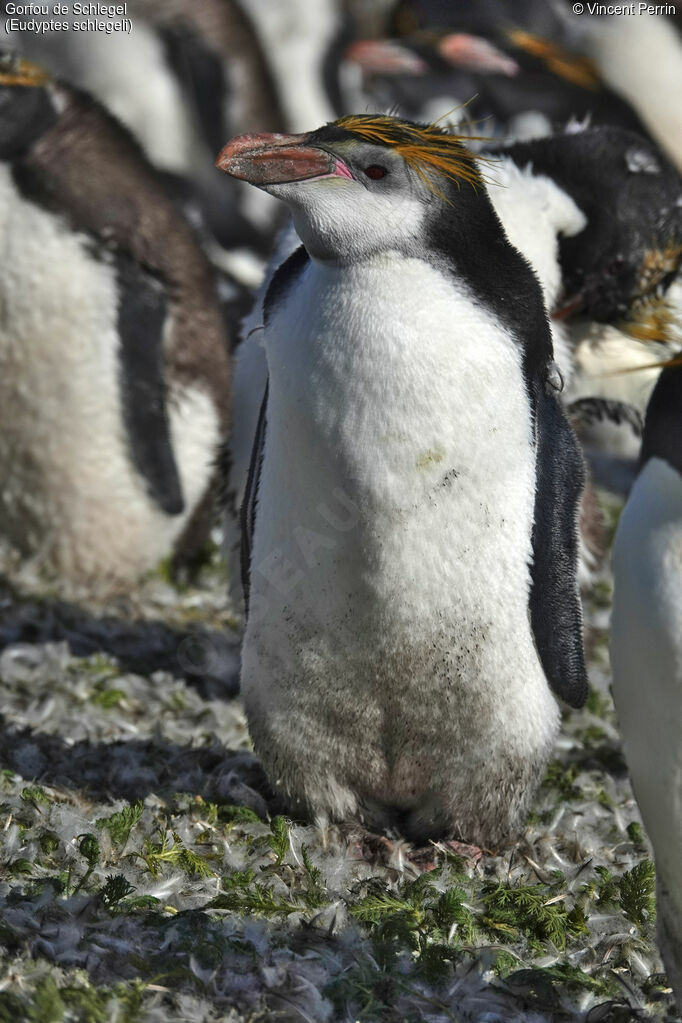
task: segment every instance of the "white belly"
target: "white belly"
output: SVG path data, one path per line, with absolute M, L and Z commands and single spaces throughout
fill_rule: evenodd
M 408 806 L 434 792 L 471 824 L 474 803 L 485 805 L 491 778 L 506 791 L 518 781 L 517 762 L 546 755 L 558 717 L 534 648 L 527 614 L 534 492 L 534 462 L 529 404 L 521 372 L 521 354 L 508 336 L 447 279 L 421 262 L 393 257 L 355 268 L 325 268 L 313 263 L 296 293 L 275 314 L 265 337 L 270 376 L 267 441 L 260 486 L 251 577 L 251 611 L 245 639 L 242 681 L 253 734 L 272 777 L 284 776 L 284 787 L 313 807 L 341 815 L 370 800 Z

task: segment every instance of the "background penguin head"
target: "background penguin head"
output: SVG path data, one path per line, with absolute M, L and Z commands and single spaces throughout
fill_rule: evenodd
M 383 115 L 346 116 L 313 132 L 295 136 L 261 134 L 236 137 L 221 152 L 217 165 L 229 174 L 252 183 L 283 200 L 291 207 L 297 232 L 310 254 L 317 258 L 349 263 L 389 249 L 408 251 L 429 233 L 427 226 L 447 212 L 476 231 L 474 209 L 484 205 L 488 217 L 491 209 L 482 181 L 474 155 L 464 148 L 459 138 L 431 125 L 425 126 Z
M 10 161 L 21 157 L 39 136 L 59 118 L 48 91 L 49 76 L 42 69 L 20 57 L 0 50 L 0 160 Z

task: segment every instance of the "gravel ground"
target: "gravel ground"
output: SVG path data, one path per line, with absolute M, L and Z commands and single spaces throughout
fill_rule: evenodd
M 432 845 L 421 851 L 349 828 L 320 828 L 263 816 L 262 781 L 237 695 L 239 623 L 227 608 L 224 580 L 215 554 L 195 585 L 178 589 L 157 575 L 133 599 L 97 604 L 76 593 L 70 602 L 58 599 L 34 578 L 0 582 L 0 955 L 0 1022 L 119 1021 L 456 1021 L 463 1023 L 677 1020 L 654 941 L 654 867 L 624 766 L 609 687 L 607 632 L 611 587 L 606 569 L 584 597 L 592 690 L 586 710 L 566 713 L 556 753 L 523 833 L 514 847 L 478 852 L 464 845 Z

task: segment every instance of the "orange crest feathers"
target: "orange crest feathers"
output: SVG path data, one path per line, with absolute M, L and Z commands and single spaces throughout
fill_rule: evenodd
M 463 145 L 465 137 L 447 133 L 435 124 L 417 125 L 386 115 L 349 115 L 336 120 L 335 125 L 371 142 L 388 146 L 396 150 L 433 193 L 446 200 L 436 185 L 431 174 L 443 176 L 458 183 L 463 181 L 475 187 L 484 181 L 477 163 L 478 158 Z
M 507 33 L 509 40 L 519 49 L 541 60 L 550 71 L 572 83 L 591 90 L 597 90 L 600 86 L 600 78 L 596 67 L 592 61 L 587 58 L 569 53 L 553 42 L 519 29 L 510 29 Z
M 0 55 L 0 86 L 35 87 L 40 87 L 49 81 L 49 75 L 41 68 L 25 59 L 12 54 Z

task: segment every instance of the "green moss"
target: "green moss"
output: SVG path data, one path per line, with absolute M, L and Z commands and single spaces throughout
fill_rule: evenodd
M 275 854 L 276 860 L 274 865 L 280 865 L 289 849 L 289 828 L 285 819 L 280 816 L 276 816 L 270 823 L 271 835 L 267 837 L 269 844 Z
M 19 997 L 10 992 L 4 991 L 0 991 L 0 1023 L 15 1023 L 26 1018 L 24 1005 Z
M 122 874 L 107 876 L 106 882 L 100 889 L 99 893 L 100 897 L 106 906 L 112 907 L 131 894 L 136 890 L 134 885 L 130 884 Z
M 620 906 L 626 916 L 642 930 L 655 918 L 655 869 L 652 861 L 647 858 L 622 875 L 619 882 L 620 900 Z
M 515 936 L 519 930 L 525 935 L 534 949 L 541 950 L 543 943 L 549 941 L 560 951 L 565 950 L 568 939 L 586 931 L 585 917 L 577 908 L 568 913 L 563 899 L 558 898 L 563 894 L 555 889 L 560 886 L 530 885 L 513 885 L 500 882 L 489 882 L 484 886 L 483 899 L 487 912 L 485 923 L 490 929 Z
M 139 821 L 145 808 L 140 800 L 133 804 L 128 806 L 106 818 L 100 818 L 96 823 L 96 827 L 105 829 L 109 832 L 112 842 L 119 846 L 124 847 L 132 830 Z
M 34 865 L 30 860 L 23 858 L 17 858 L 8 865 L 9 872 L 14 876 L 30 875 L 33 871 Z
M 27 786 L 22 790 L 21 797 L 22 800 L 40 810 L 40 806 L 48 806 L 52 801 L 49 795 L 39 786 L 36 785 Z
M 163 863 L 178 867 L 190 876 L 212 876 L 215 872 L 202 856 L 185 847 L 176 833 L 164 832 L 160 842 L 155 842 L 151 839 L 146 839 L 144 844 L 142 853 L 138 854 L 154 878 L 158 877 Z
M 640 823 L 636 821 L 633 821 L 628 825 L 626 830 L 629 838 L 635 846 L 641 849 L 646 848 L 646 844 L 643 829 Z
M 611 701 L 590 684 L 586 704 L 586 709 L 591 713 L 598 717 L 605 718 L 613 709 Z
M 574 764 L 567 766 L 563 765 L 557 760 L 551 760 L 548 766 L 541 786 L 546 789 L 553 789 L 561 801 L 580 798 L 583 796 L 582 790 L 574 784 L 578 774 L 578 767 Z
M 28 1007 L 24 1017 L 30 1023 L 60 1023 L 64 1015 L 66 1008 L 59 989 L 53 977 L 46 977 L 37 984 L 32 996 L 31 1003 Z
M 125 698 L 126 694 L 124 690 L 115 688 L 107 689 L 105 681 L 100 681 L 95 685 L 94 689 L 89 698 L 90 702 L 104 709 L 113 709 L 119 706 Z
M 261 821 L 259 816 L 249 808 L 241 806 L 225 805 L 220 805 L 218 811 L 219 817 L 221 820 L 244 824 L 256 823 L 260 825 Z

